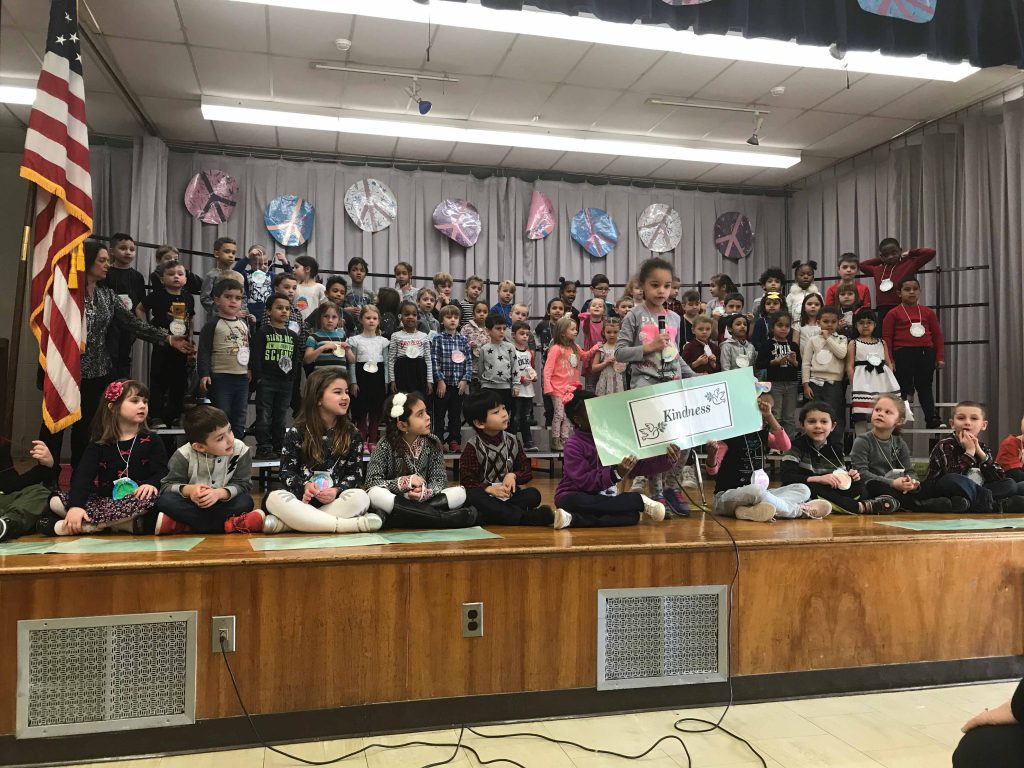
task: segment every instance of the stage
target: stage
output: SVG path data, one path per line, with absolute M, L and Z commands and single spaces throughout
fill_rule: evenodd
M 183 611 L 198 612 L 195 719 L 204 723 L 160 731 L 165 750 L 211 748 L 250 741 L 221 658 L 211 651 L 211 616 L 237 616 L 237 651 L 229 657 L 247 705 L 271 735 L 282 739 L 422 728 L 469 721 L 480 722 L 723 702 L 729 691 L 723 683 L 597 692 L 597 589 L 730 584 L 736 567 L 733 543 L 720 525 L 698 513 L 692 518 L 626 528 L 567 530 L 493 527 L 499 538 L 474 541 L 255 552 L 248 536 L 208 536 L 189 552 L 0 556 L 0 647 L 11 650 L 0 657 L 0 751 L 14 750 L 14 763 L 146 752 L 139 740 L 154 731 L 14 741 L 18 620 Z M 879 521 L 943 519 L 937 515 L 907 515 L 882 518 L 833 516 L 823 520 L 780 521 L 770 524 L 724 520 L 736 540 L 741 562 L 731 609 L 731 671 L 738 701 L 1003 678 L 1017 674 L 1024 635 L 1021 580 L 1024 563 L 1024 531 L 919 532 L 881 525 Z M 484 603 L 484 636 L 462 638 L 461 605 Z M 536 483 L 549 500 L 554 482 Z

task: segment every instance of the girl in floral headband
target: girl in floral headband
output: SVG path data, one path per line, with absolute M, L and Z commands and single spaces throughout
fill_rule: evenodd
M 56 494 L 50 500 L 51 515 L 45 515 L 39 522 L 39 532 L 49 535 L 75 535 L 93 533 L 110 527 L 128 533 L 152 533 L 155 516 L 151 514 L 161 480 L 167 473 L 167 457 L 163 441 L 149 430 L 147 423 L 149 390 L 143 383 L 133 380 L 117 380 L 108 385 L 92 425 L 92 442 L 87 446 L 81 459 L 75 466 L 69 491 Z
M 457 528 L 474 526 L 478 520 L 475 507 L 465 506 L 466 490 L 460 486 L 448 487 L 442 443 L 430 432 L 430 421 L 424 397 L 417 392 L 398 392 L 388 398 L 384 405 L 386 432 L 371 454 L 366 480 L 366 487 L 373 510 L 384 519 L 384 528 Z

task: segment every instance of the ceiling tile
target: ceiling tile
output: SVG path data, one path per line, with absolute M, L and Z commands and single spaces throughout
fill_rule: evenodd
M 229 2 L 212 2 L 208 0 L 175 0 L 180 10 L 186 34 L 191 45 L 237 51 L 268 52 L 267 40 L 266 9 L 263 5 Z
M 592 125 L 618 97 L 618 92 L 598 89 L 567 85 L 563 85 L 550 95 L 546 103 L 541 106 L 539 111 L 540 117 L 539 126 L 546 127 L 577 128 Z
M 527 36 L 519 36 L 515 40 L 507 56 L 496 74 L 503 77 L 542 82 L 563 82 L 568 74 L 589 50 L 591 44 Z
M 458 83 L 445 83 L 425 81 L 420 82 L 422 98 L 429 100 L 434 104 L 429 115 L 433 118 L 467 119 L 479 102 L 493 85 L 494 79 L 486 77 L 460 76 Z M 396 87 L 403 87 L 396 80 Z
M 705 85 L 696 94 L 696 98 L 701 98 L 745 102 L 754 102 L 762 98 L 770 89 L 796 72 L 798 68 L 792 67 L 749 62 L 735 62 L 727 69 Z
M 840 71 L 821 70 L 809 68 L 801 68 L 789 77 L 777 83 L 787 89 L 783 95 L 777 96 L 766 93 L 759 102 L 770 109 L 776 106 L 791 108 L 811 108 L 846 89 L 846 75 Z M 870 76 L 857 73 L 850 73 L 851 86 Z
M 484 94 L 470 116 L 474 120 L 516 123 L 524 125 L 530 124 L 532 117 L 539 113 L 541 106 L 555 89 L 555 85 L 500 78 L 494 78 L 491 85 Z
M 453 163 L 462 163 L 474 165 L 499 166 L 503 164 L 503 159 L 510 150 L 506 147 L 465 143 L 457 143 L 449 159 Z
M 493 74 L 505 56 L 515 37 L 509 34 L 494 32 L 466 30 L 448 26 L 439 26 L 436 31 L 430 53 L 430 61 L 424 65 L 426 69 L 436 72 L 459 73 L 472 73 L 476 75 L 489 75 Z
M 694 181 L 702 174 L 708 171 L 713 164 L 678 160 L 673 160 L 665 163 L 653 173 L 653 178 L 660 178 L 669 179 L 677 181 Z
M 738 119 L 735 114 L 716 110 L 703 110 L 698 108 L 676 107 L 662 107 L 666 112 L 666 117 L 651 132 L 651 136 L 693 140 L 699 140 L 725 123 Z
M 388 78 L 381 76 L 352 73 L 326 73 L 344 79 L 342 106 L 348 109 L 379 111 L 394 113 L 416 114 L 415 105 L 404 90 L 410 85 L 408 80 L 401 78 Z
M 340 134 L 338 140 L 338 152 L 347 154 L 364 155 L 380 157 L 394 157 L 394 150 L 397 142 L 395 138 L 352 134 Z
M 606 174 L 642 178 L 651 177 L 666 161 L 658 159 L 627 157 L 614 158 L 604 170 Z
M 584 174 L 600 174 L 616 157 L 611 155 L 576 152 L 567 152 L 550 168 L 553 170 Z
M 44 33 L 40 34 L 32 31 L 18 29 L 8 24 L 0 24 L 0 47 L 3 51 L 2 74 L 6 77 L 18 79 L 25 78 L 33 81 L 37 80 L 42 63 Z M 38 38 L 34 44 L 28 41 Z
M 24 30 L 43 31 L 48 29 L 48 5 L 37 0 L 5 0 L 2 6 L 2 15 L 0 15 L 0 27 L 13 26 Z
M 646 133 L 652 130 L 672 113 L 674 108 L 647 104 L 648 94 L 630 90 L 623 93 L 596 119 L 591 127 L 595 130 L 636 134 Z
M 753 176 L 757 175 L 761 169 L 757 167 L 721 164 L 711 168 L 699 177 L 698 181 L 702 183 L 731 184 L 744 184 Z
M 138 121 L 119 95 L 104 93 L 89 94 L 87 101 L 87 122 L 90 132 L 112 135 L 135 136 L 141 135 L 145 132 L 144 128 Z
M 129 88 L 137 95 L 153 97 L 193 97 L 199 95 L 199 88 L 186 46 L 118 38 L 108 40 L 116 62 Z M 159 66 L 154 66 L 154 62 L 159 62 Z
M 343 107 L 348 106 L 342 98 L 346 81 L 346 73 L 319 70 L 312 69 L 308 60 L 271 55 L 269 59 L 273 99 L 280 102 L 318 106 Z
M 10 108 L 14 105 L 0 104 L 0 126 L 7 127 L 24 127 L 25 123 L 18 114 L 17 114 Z
M 818 110 L 859 115 L 870 114 L 885 105 L 906 96 L 923 85 L 925 81 L 916 79 L 876 75 L 866 77 L 839 92 L 816 107 Z
M 845 127 L 828 137 L 807 147 L 814 154 L 839 158 L 847 157 L 886 141 L 914 125 L 916 121 L 873 117 L 865 117 L 849 122 Z
M 188 100 L 153 98 L 142 97 L 141 102 L 146 113 L 157 126 L 161 136 L 168 139 L 188 141 L 213 142 L 216 138 L 210 121 L 206 120 L 202 117 L 199 100 Z
M 722 121 L 703 137 L 707 140 L 730 142 L 744 142 L 752 135 L 755 124 L 755 115 L 747 113 L 734 113 L 720 112 Z M 764 121 L 761 128 L 760 136 L 769 139 L 783 131 L 785 126 L 805 112 L 798 109 L 787 109 L 775 107 L 767 115 L 763 115 Z
M 773 127 L 765 132 L 766 146 L 789 149 L 802 149 L 823 140 L 848 126 L 851 122 L 851 116 L 835 113 L 815 111 L 811 110 L 801 114 L 781 127 Z
M 371 65 L 418 70 L 424 61 L 428 40 L 425 26 L 419 23 L 390 21 L 361 16 L 355 19 L 351 35 L 352 45 L 347 60 L 349 64 L 371 66 Z
M 108 75 L 106 69 L 98 65 L 95 59 L 91 53 L 87 52 L 83 54 L 83 76 L 85 83 L 87 95 L 94 92 L 113 93 L 119 92 L 114 82 Z
M 269 15 L 270 52 L 276 55 L 294 57 L 305 57 L 307 65 L 309 60 L 344 61 L 348 56 L 336 48 L 334 41 L 339 38 L 351 39 L 354 17 L 350 15 L 271 6 L 267 8 Z M 311 35 L 310 30 L 315 30 L 316 34 Z
M 24 149 L 25 141 L 25 129 L 18 127 L 0 126 L 0 152 L 20 152 Z
M 26 126 L 28 125 L 32 108 L 30 105 L 18 105 L 3 103 L 3 110 L 10 118 L 9 125 Z
M 294 129 L 277 127 L 278 144 L 282 149 L 301 150 L 309 150 L 321 152 L 336 152 L 339 134 L 334 132 Z
M 1006 90 L 1024 81 L 1024 73 L 1009 66 L 982 70 L 957 83 L 927 83 L 920 88 L 879 110 L 879 116 L 920 120 L 930 119 L 957 110 L 991 94 Z
M 224 122 L 213 122 L 212 124 L 216 132 L 218 142 L 227 145 L 248 145 L 264 147 L 277 147 L 277 135 L 275 127 Z
M 569 75 L 565 78 L 565 82 L 575 85 L 598 88 L 621 89 L 628 88 L 660 59 L 665 54 L 657 51 L 650 51 L 633 48 L 606 46 L 593 46 L 583 57 Z
M 123 0 L 88 0 L 88 7 L 93 13 L 103 35 L 173 43 L 183 43 L 184 38 L 174 0 L 149 0 L 131 3 L 129 8 Z M 92 20 L 84 6 L 80 4 L 80 23 L 88 25 L 87 29 L 92 29 Z
M 731 63 L 727 60 L 667 53 L 631 88 L 635 92 L 639 91 L 649 95 L 659 95 L 669 97 L 681 97 L 690 96 L 725 70 Z
M 269 59 L 268 55 L 261 53 L 253 53 L 192 46 L 192 54 L 198 73 L 201 90 L 204 95 L 257 100 L 270 100 L 273 96 Z
M 502 164 L 508 167 L 544 170 L 549 168 L 561 158 L 563 152 L 520 148 L 512 148 L 506 156 Z
M 455 142 L 422 140 L 400 139 L 394 151 L 394 157 L 401 159 L 444 161 L 449 157 L 455 146 Z

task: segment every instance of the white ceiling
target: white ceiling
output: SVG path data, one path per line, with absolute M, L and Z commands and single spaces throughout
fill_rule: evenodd
M 728 184 L 779 185 L 789 183 L 884 141 L 917 124 L 1024 81 L 1024 74 L 1010 67 L 987 69 L 955 84 L 873 75 L 851 74 L 849 89 L 844 73 L 742 62 L 444 27 L 432 28 L 430 62 L 426 62 L 427 29 L 419 24 L 212 0 L 83 0 L 80 15 L 120 82 L 164 139 L 392 157 L 407 159 Z M 378 114 L 416 114 L 416 106 L 404 92 L 408 79 L 312 70 L 311 60 L 370 67 L 452 74 L 460 83 L 422 83 L 423 96 L 435 104 L 429 116 L 555 129 L 592 130 L 651 138 L 743 143 L 753 130 L 750 115 L 648 105 L 652 95 L 767 109 L 760 146 L 802 150 L 803 160 L 790 170 L 777 170 L 396 139 L 207 122 L 200 114 L 200 97 L 213 96 L 357 110 Z M 35 0 L 5 0 L 0 18 L 0 75 L 6 82 L 38 76 L 48 4 Z M 145 131 L 123 95 L 87 46 L 83 47 L 89 128 L 92 132 L 131 136 Z M 0 107 L 0 150 L 20 150 L 28 107 Z M 352 39 L 352 50 L 342 55 L 333 44 L 340 37 Z M 786 86 L 784 96 L 769 95 L 776 85 Z

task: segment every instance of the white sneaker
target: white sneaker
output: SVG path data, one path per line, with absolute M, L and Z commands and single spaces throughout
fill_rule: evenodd
M 54 535 L 59 536 L 69 535 L 65 530 L 65 522 L 62 518 L 55 523 L 54 528 Z
M 665 519 L 666 511 L 664 504 L 641 494 L 644 505 L 643 515 L 648 517 L 655 522 L 659 522 Z
M 556 530 L 566 528 L 570 526 L 572 521 L 572 514 L 563 509 L 555 508 L 554 515 L 553 528 Z
M 770 522 L 776 517 L 776 508 L 771 504 L 767 502 L 762 502 L 755 505 L 743 506 L 737 506 L 734 514 L 737 519 L 761 522 Z
M 682 468 L 682 487 L 697 490 L 698 485 L 695 467 L 687 465 Z
M 629 491 L 632 492 L 644 494 L 647 490 L 647 478 L 642 476 L 638 476 L 633 478 Z
M 264 520 L 262 533 L 267 534 L 274 534 L 286 532 L 291 530 L 281 519 L 271 514 L 266 514 Z
M 161 419 L 157 418 L 149 420 L 149 427 L 152 429 L 162 429 L 167 428 L 166 422 Z
M 0 542 L 4 541 L 7 531 L 7 523 L 4 518 L 0 518 Z
M 375 532 L 380 530 L 383 525 L 383 521 L 381 517 L 374 513 L 367 513 L 356 518 L 358 528 L 360 532 Z
M 824 499 L 816 499 L 804 503 L 800 505 L 800 509 L 803 515 L 809 518 L 816 519 L 821 519 L 828 516 L 833 510 L 831 503 Z

